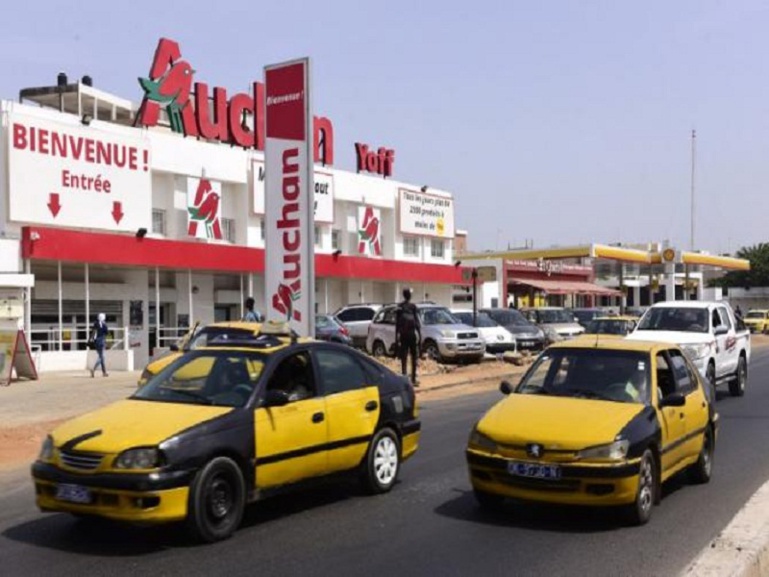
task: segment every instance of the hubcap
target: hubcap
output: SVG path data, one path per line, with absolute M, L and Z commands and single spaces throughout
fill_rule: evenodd
M 437 348 L 433 345 L 428 345 L 427 351 L 426 352 L 428 357 L 434 360 L 435 360 L 439 357 Z
M 653 500 L 653 478 L 651 462 L 646 458 L 642 463 L 640 478 L 639 497 L 638 497 L 640 509 L 645 513 L 651 508 Z
M 380 484 L 385 485 L 389 485 L 394 479 L 397 472 L 398 463 L 397 448 L 395 443 L 390 437 L 386 436 L 379 440 L 376 446 L 374 457 L 374 467 L 375 475 Z
M 232 489 L 228 481 L 220 477 L 216 477 L 211 483 L 208 495 L 208 500 L 209 510 L 213 519 L 220 521 L 228 515 L 232 507 L 233 501 Z

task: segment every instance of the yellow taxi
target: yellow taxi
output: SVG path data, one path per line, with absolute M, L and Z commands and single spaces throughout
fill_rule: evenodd
M 262 324 L 258 323 L 237 321 L 227 321 L 201 326 L 197 324 L 176 343 L 172 344 L 167 352 L 150 362 L 143 371 L 138 382 L 138 386 L 143 386 L 153 376 L 157 374 L 164 368 L 176 360 L 185 352 L 205 345 L 210 339 L 219 338 L 241 338 L 258 335 Z
M 638 317 L 623 315 L 618 316 L 608 316 L 596 317 L 587 324 L 585 332 L 582 336 L 587 335 L 601 335 L 604 337 L 610 337 L 621 338 L 631 333 L 634 329 L 638 321 Z
M 646 524 L 661 496 L 661 484 L 676 473 L 687 469 L 693 481 L 703 483 L 710 481 L 719 418 L 697 371 L 678 346 L 640 341 L 582 339 L 553 345 L 542 353 L 515 388 L 503 381 L 500 389 L 508 396 L 490 409 L 473 428 L 466 451 L 470 480 L 478 503 L 485 508 L 498 508 L 506 498 L 573 505 L 621 505 L 631 524 Z
M 47 437 L 32 470 L 37 506 L 43 511 L 68 512 L 83 517 L 102 517 L 120 521 L 154 524 L 184 521 L 194 538 L 208 543 L 226 538 L 239 527 L 245 504 L 332 473 L 351 473 L 358 476 L 369 493 L 384 493 L 395 485 L 402 463 L 417 451 L 420 432 L 419 412 L 411 382 L 363 354 L 340 344 L 290 338 L 286 332 L 273 333 L 266 330 L 249 338 L 216 337 L 176 358 L 129 398 L 60 425 Z
M 766 334 L 769 330 L 769 310 L 763 309 L 753 309 L 748 311 L 743 320 L 746 326 L 747 326 L 751 333 L 759 333 Z

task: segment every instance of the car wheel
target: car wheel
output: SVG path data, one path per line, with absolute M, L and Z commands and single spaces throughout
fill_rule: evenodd
M 705 377 L 706 382 L 710 389 L 712 401 L 714 402 L 716 401 L 716 379 L 715 366 L 713 362 L 710 362 L 707 368 Z
M 387 356 L 387 352 L 384 343 L 380 340 L 376 340 L 372 346 L 372 353 L 374 357 L 383 357 Z
M 400 467 L 400 444 L 397 436 L 392 429 L 384 428 L 375 435 L 371 442 L 366 456 L 362 478 L 364 488 L 372 494 L 376 494 L 388 492 L 396 482 Z
M 729 382 L 729 391 L 732 396 L 739 397 L 744 395 L 747 378 L 747 365 L 745 356 L 741 355 L 739 360 L 735 378 Z
M 689 472 L 691 481 L 698 484 L 708 483 L 711 477 L 714 452 L 714 443 L 711 428 L 708 428 L 703 435 L 703 445 L 698 459 L 696 463 L 690 467 Z
M 504 502 L 504 497 L 499 495 L 482 491 L 478 489 L 474 489 L 474 496 L 480 508 L 485 511 L 493 512 L 498 511 Z
M 432 341 L 425 342 L 423 350 L 426 357 L 435 361 L 441 361 L 441 356 L 440 352 L 436 343 Z
M 638 487 L 636 497 L 633 503 L 627 507 L 627 517 L 629 522 L 633 525 L 642 525 L 648 522 L 651 516 L 653 506 L 656 500 L 657 484 L 656 464 L 651 450 L 647 449 L 644 453 L 640 462 Z
M 190 488 L 186 523 L 189 532 L 197 540 L 208 542 L 220 541 L 231 536 L 241 522 L 245 501 L 245 484 L 241 471 L 235 462 L 226 457 L 217 457 L 212 460 L 196 474 Z

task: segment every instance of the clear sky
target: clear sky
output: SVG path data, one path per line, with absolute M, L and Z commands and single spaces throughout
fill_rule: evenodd
M 315 112 L 334 121 L 337 167 L 354 169 L 354 141 L 396 149 L 395 178 L 442 188 L 455 193 L 458 227 L 468 230 L 472 250 L 520 245 L 531 238 L 536 246 L 585 242 L 641 242 L 667 239 L 688 248 L 690 213 L 691 129 L 697 129 L 696 246 L 721 253 L 769 239 L 769 65 L 769 3 L 760 0 L 526 1 L 389 0 L 385 2 L 236 1 L 126 2 L 40 0 L 11 3 L 3 9 L 0 96 L 13 99 L 22 87 L 53 84 L 60 69 L 74 79 L 90 73 L 95 86 L 138 102 L 142 93 L 136 77 L 147 74 L 159 36 L 174 38 L 197 71 L 196 80 L 242 92 L 262 75 L 263 65 L 304 55 L 313 57 Z

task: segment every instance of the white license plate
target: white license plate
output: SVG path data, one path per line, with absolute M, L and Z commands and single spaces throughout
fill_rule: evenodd
M 533 478 L 546 479 L 559 479 L 561 475 L 560 467 L 556 465 L 547 465 L 516 461 L 512 461 L 508 463 L 508 472 L 510 475 Z
M 56 495 L 56 499 L 69 502 L 83 504 L 89 504 L 93 500 L 89 489 L 80 485 L 64 484 L 57 485 Z

